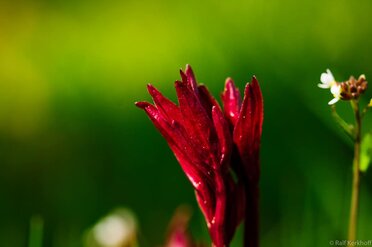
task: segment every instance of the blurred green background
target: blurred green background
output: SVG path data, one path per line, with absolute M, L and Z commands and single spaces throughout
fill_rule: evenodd
M 351 181 L 352 145 L 331 118 L 327 103 L 332 97 L 329 91 L 316 88 L 321 73 L 330 68 L 338 80 L 345 80 L 351 75 L 366 74 L 367 80 L 372 77 L 372 2 L 368 0 L 352 1 L 339 0 L 323 1 L 268 0 L 264 1 L 86 1 L 26 1 L 16 0 L 0 2 L 0 246 L 27 246 L 31 216 L 40 215 L 44 221 L 44 246 L 82 246 L 84 232 L 115 207 L 124 206 L 133 210 L 138 217 L 140 246 L 157 246 L 163 243 L 167 225 L 177 205 L 187 203 L 195 209 L 190 228 L 196 238 L 209 241 L 205 225 L 195 202 L 193 191 L 167 145 L 143 112 L 133 106 L 136 100 L 150 100 L 145 85 L 150 82 L 175 101 L 173 82 L 179 78 L 178 70 L 188 63 L 192 65 L 199 81 L 205 83 L 217 97 L 223 89 L 225 77 L 231 76 L 241 89 L 254 73 L 260 81 L 265 101 L 265 118 L 261 154 L 262 159 L 261 200 L 261 232 L 262 246 L 329 246 L 329 240 L 346 239 Z M 369 170 L 363 176 L 358 239 L 372 239 L 372 174 Z M 340 102 L 337 106 L 341 114 L 352 121 L 348 103 Z M 372 113 L 365 117 L 364 130 L 372 130 Z M 364 105 L 372 95 L 370 88 L 363 100 Z M 241 246 L 238 235 L 232 245 Z

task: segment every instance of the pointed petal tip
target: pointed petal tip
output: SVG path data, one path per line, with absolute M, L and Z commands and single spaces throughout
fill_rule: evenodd
M 231 77 L 227 77 L 229 78 L 226 78 L 225 83 L 225 85 L 230 84 L 234 84 L 234 82 L 232 78 Z
M 177 89 L 175 90 L 187 87 L 187 83 L 186 85 L 183 81 L 177 80 L 174 82 L 174 87 Z
M 187 76 L 185 72 L 181 69 L 180 70 L 180 75 L 183 82 L 186 83 L 187 81 Z
M 186 63 L 185 73 L 186 75 L 194 77 L 193 69 L 192 69 L 191 65 L 187 64 Z
M 225 81 L 225 85 L 224 92 L 229 91 L 233 91 L 237 89 L 233 80 L 231 77 L 228 77 Z
M 252 82 L 250 83 L 246 83 L 244 90 L 245 91 L 249 90 L 250 87 L 252 87 Z
M 251 82 L 254 83 L 258 83 L 257 77 L 254 75 L 253 74 Z
M 150 105 L 150 103 L 142 101 L 138 101 L 140 102 L 135 102 L 135 105 L 139 108 L 144 109 Z
M 157 97 L 155 96 L 161 93 L 151 84 L 149 82 L 147 85 L 147 89 L 149 93 L 152 97 L 154 100 L 154 97 Z

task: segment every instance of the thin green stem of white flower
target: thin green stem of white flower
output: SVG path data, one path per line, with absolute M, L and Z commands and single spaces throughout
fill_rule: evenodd
M 357 225 L 358 215 L 359 199 L 360 177 L 360 156 L 361 134 L 361 116 L 359 108 L 359 102 L 355 100 L 352 100 L 351 103 L 354 112 L 355 118 L 355 122 L 356 120 L 354 131 L 355 129 L 354 149 L 353 172 L 352 190 L 350 211 L 349 226 L 348 237 L 349 243 L 354 243 L 350 241 L 356 241 Z

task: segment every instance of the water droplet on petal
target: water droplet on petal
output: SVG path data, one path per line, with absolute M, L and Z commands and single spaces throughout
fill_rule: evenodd
M 211 222 L 211 224 L 215 224 L 215 218 L 214 216 Z

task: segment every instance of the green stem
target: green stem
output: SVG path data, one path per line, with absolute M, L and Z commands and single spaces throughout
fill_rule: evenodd
M 356 124 L 355 125 L 354 153 L 353 168 L 353 172 L 352 191 L 351 200 L 350 215 L 349 222 L 348 241 L 355 241 L 356 239 L 357 226 L 358 212 L 359 199 L 360 177 L 360 157 L 361 135 L 361 117 L 359 109 L 359 102 L 352 99 L 351 104 L 354 112 Z M 352 245 L 347 245 L 350 246 Z

